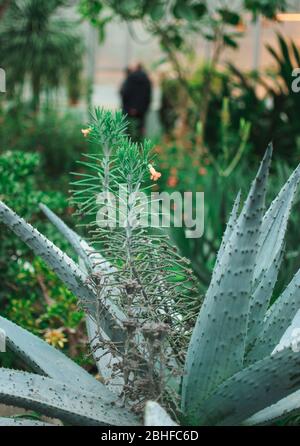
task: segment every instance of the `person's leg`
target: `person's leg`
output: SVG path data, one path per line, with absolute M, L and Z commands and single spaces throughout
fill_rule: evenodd
M 130 136 L 132 140 L 136 142 L 140 142 L 144 139 L 145 131 L 145 121 L 144 116 L 137 116 L 133 117 L 130 117 L 129 121 L 128 119 L 129 125 L 128 130 Z
M 145 128 L 145 115 L 140 115 L 138 118 L 138 134 L 141 139 L 144 138 L 146 129 Z

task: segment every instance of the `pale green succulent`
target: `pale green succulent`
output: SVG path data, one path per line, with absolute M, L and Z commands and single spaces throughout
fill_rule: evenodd
M 299 377 L 300 355 L 293 333 L 300 325 L 300 272 L 298 272 L 280 297 L 271 306 L 271 299 L 281 260 L 288 218 L 300 176 L 300 168 L 296 169 L 269 208 L 265 212 L 265 194 L 272 149 L 271 145 L 267 150 L 249 194 L 240 213 L 240 193 L 236 200 L 220 247 L 211 281 L 190 339 L 182 377 L 171 373 L 164 389 L 165 397 L 156 396 L 164 407 L 153 401 L 146 403 L 145 424 L 149 426 L 176 425 L 172 418 L 187 425 L 248 425 L 269 423 L 300 410 L 300 382 Z M 96 363 L 105 384 L 97 380 L 61 353 L 40 339 L 1 316 L 0 327 L 6 332 L 8 348 L 16 353 L 34 373 L 0 368 L 0 402 L 28 408 L 59 419 L 65 424 L 96 425 L 137 425 L 142 423 L 141 416 L 133 411 L 134 401 L 120 400 L 120 394 L 124 395 L 124 373 L 113 375 L 109 366 L 114 363 L 116 368 L 124 351 L 130 352 L 128 345 L 128 323 L 132 321 L 115 293 L 109 293 L 114 284 L 99 281 L 97 290 L 92 286 L 90 277 L 112 274 L 115 278 L 115 268 L 104 259 L 45 206 L 40 207 L 70 243 L 81 260 L 78 264 L 0 201 L 0 221 L 9 227 L 45 261 L 78 298 L 87 315 L 87 328 Z M 168 361 L 159 357 L 151 363 L 149 356 L 143 358 L 144 367 L 140 372 L 142 378 L 151 367 L 152 378 L 161 379 L 161 368 L 175 369 L 178 359 L 175 351 L 172 364 L 172 344 L 167 343 Z M 146 354 L 147 329 L 135 333 L 135 358 Z M 26 420 L 1 419 L 0 424 L 25 424 Z M 177 399 L 181 401 L 179 411 L 176 405 Z M 155 342 L 161 339 L 152 334 Z M 27 423 L 37 425 L 36 421 Z

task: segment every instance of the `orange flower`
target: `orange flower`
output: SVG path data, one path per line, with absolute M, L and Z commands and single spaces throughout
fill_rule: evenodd
M 149 167 L 150 175 L 150 179 L 154 181 L 156 181 L 160 178 L 162 174 L 161 173 L 156 171 L 154 167 L 150 164 L 147 166 Z
M 176 186 L 178 182 L 178 178 L 175 176 L 173 175 L 169 177 L 167 183 L 168 186 L 170 187 L 174 187 Z
M 206 168 L 202 167 L 200 167 L 199 170 L 199 174 L 202 175 L 206 175 L 207 171 Z
M 81 131 L 84 137 L 87 137 L 91 131 L 92 130 L 90 127 L 86 129 L 81 129 Z

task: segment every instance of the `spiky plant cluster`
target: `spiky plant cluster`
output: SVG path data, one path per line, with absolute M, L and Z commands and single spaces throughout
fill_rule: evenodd
M 299 350 L 300 304 L 300 269 L 279 297 L 274 303 L 273 292 L 277 278 L 289 215 L 300 179 L 300 166 L 297 167 L 270 206 L 265 208 L 266 189 L 272 150 L 269 146 L 240 213 L 240 193 L 236 200 L 222 240 L 211 281 L 192 332 L 185 359 L 184 376 L 175 376 L 178 369 L 178 355 L 172 356 L 172 336 L 180 340 L 179 311 L 172 310 L 176 322 L 168 324 L 164 303 L 173 300 L 166 290 L 171 283 L 168 275 L 154 269 L 153 276 L 159 284 L 156 296 L 146 301 L 142 292 L 147 288 L 147 282 L 142 280 L 144 272 L 138 261 L 143 252 L 143 245 L 137 253 L 133 248 L 140 239 L 135 237 L 139 228 L 130 224 L 132 249 L 129 256 L 122 254 L 121 261 L 109 262 L 48 208 L 42 204 L 40 208 L 70 244 L 79 257 L 79 264 L 0 201 L 0 220 L 27 244 L 36 255 L 40 256 L 78 298 L 81 306 L 85 309 L 88 334 L 97 367 L 104 383 L 97 380 L 49 344 L 0 316 L 0 328 L 5 331 L 7 345 L 34 373 L 0 367 L 0 402 L 30 409 L 57 418 L 66 424 L 127 426 L 140 424 L 141 416 L 134 413 L 153 394 L 156 400 L 146 403 L 145 422 L 147 426 L 175 426 L 165 409 L 174 409 L 171 398 L 175 390 L 182 410 L 172 411 L 177 421 L 183 421 L 185 425 L 247 425 L 270 424 L 289 415 L 300 414 Z M 128 252 L 127 224 L 119 229 L 122 234 L 120 250 Z M 118 171 L 120 163 L 118 149 L 110 167 Z M 142 284 L 128 284 L 128 278 L 135 277 L 135 267 Z M 145 272 L 152 253 L 145 250 Z M 12 424 L 12 420 L 0 418 L 0 425 Z M 33 425 L 32 420 L 24 420 L 22 425 Z M 175 289 L 173 295 L 174 308 L 177 308 Z M 128 146 L 120 138 L 121 150 Z M 140 240 L 153 241 L 150 234 Z M 153 242 L 153 251 L 162 249 Z M 152 179 L 159 175 L 151 169 Z M 96 241 L 103 234 L 95 232 Z M 94 193 L 98 182 L 93 179 Z M 123 272 L 123 283 L 117 269 Z M 163 253 L 160 262 L 167 262 Z M 161 286 L 159 279 L 165 280 Z M 164 404 L 161 408 L 157 400 Z
M 195 280 L 188 261 L 181 258 L 175 247 L 171 246 L 166 235 L 160 231 L 148 228 L 154 215 L 159 226 L 160 213 L 159 200 L 150 197 L 151 186 L 150 179 L 159 177 L 153 166 L 154 161 L 151 152 L 152 146 L 148 140 L 143 144 L 135 144 L 125 135 L 126 125 L 123 117 L 119 112 L 113 113 L 97 109 L 94 114 L 88 127 L 84 132 L 100 148 L 97 154 L 87 156 L 88 160 L 81 163 L 89 172 L 79 172 L 79 178 L 73 182 L 73 202 L 77 205 L 78 214 L 88 219 L 87 228 L 91 243 L 106 258 L 99 262 L 99 274 L 90 274 L 88 278 L 89 283 L 101 299 L 115 303 L 123 310 L 126 320 L 122 322 L 125 332 L 125 344 L 108 343 L 112 358 L 119 358 L 114 363 L 112 377 L 118 377 L 124 380 L 125 398 L 135 402 L 138 408 L 148 398 L 162 398 L 167 382 L 173 374 L 179 374 L 188 340 L 190 327 L 182 316 L 180 306 L 187 294 L 194 297 L 199 303 L 200 299 Z M 101 335 L 101 327 L 98 323 L 96 338 L 98 337 L 97 348 L 107 348 L 107 343 Z M 103 264 L 109 262 L 111 267 L 103 272 Z M 95 252 L 91 252 L 91 256 L 95 257 Z M 159 369 L 155 365 L 160 364 Z

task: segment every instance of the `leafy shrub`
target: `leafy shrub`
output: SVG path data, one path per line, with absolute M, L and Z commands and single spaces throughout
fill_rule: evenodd
M 185 262 L 173 252 L 174 263 L 170 264 L 165 237 L 158 239 L 134 223 L 131 211 L 139 202 L 130 201 L 128 208 L 129 216 L 124 226 L 110 232 L 117 258 L 105 243 L 103 249 L 113 264 L 84 241 L 48 208 L 42 205 L 43 210 L 81 258 L 80 266 L 4 204 L 0 202 L 0 219 L 46 262 L 78 297 L 85 311 L 91 344 L 99 370 L 108 387 L 95 379 L 59 352 L 4 318 L 0 318 L 0 327 L 5 330 L 9 347 L 37 373 L 0 369 L 0 401 L 14 403 L 60 418 L 64 423 L 90 425 L 135 425 L 141 422 L 140 412 L 134 414 L 137 400 L 144 403 L 150 397 L 157 401 L 146 404 L 146 425 L 172 425 L 176 424 L 157 402 L 161 402 L 178 420 L 190 425 L 250 425 L 270 423 L 299 411 L 299 388 L 298 370 L 300 363 L 299 347 L 293 336 L 293 329 L 299 329 L 299 271 L 273 305 L 272 295 L 281 261 L 287 222 L 300 177 L 298 166 L 266 211 L 265 196 L 272 151 L 269 146 L 240 212 L 240 193 L 236 198 L 216 260 L 211 280 L 190 338 L 184 360 L 184 374 L 179 373 L 180 359 L 174 337 L 180 338 L 182 325 L 188 322 L 181 318 L 177 300 L 183 289 L 171 283 L 165 271 L 167 265 L 176 265 L 186 273 Z M 77 183 L 76 195 L 80 213 L 95 213 L 94 198 L 90 193 L 102 187 L 114 188 L 114 181 L 120 176 L 128 187 L 135 185 L 135 191 L 145 184 L 146 175 L 159 177 L 151 164 L 149 173 L 149 143 L 139 147 L 124 137 L 121 116 L 98 111 L 88 130 L 92 137 L 98 139 L 102 152 L 90 158 L 88 165 L 93 173 L 85 173 Z M 94 240 L 108 233 L 93 225 L 88 228 Z M 187 306 L 191 291 L 183 297 Z M 178 271 L 169 266 L 171 276 Z M 119 258 L 120 248 L 125 252 Z
M 64 181 L 63 177 L 68 175 L 70 171 L 74 169 L 76 161 L 80 158 L 81 153 L 86 151 L 86 144 L 80 137 L 81 123 L 80 119 L 74 112 L 69 112 L 60 114 L 56 111 L 51 109 L 45 109 L 36 114 L 29 111 L 22 105 L 3 110 L 0 117 L 1 121 L 0 132 L 0 145 L 7 150 L 15 150 L 29 152 L 35 152 L 41 154 L 41 164 L 40 169 L 37 173 L 40 181 L 47 175 L 47 180 L 43 185 L 44 190 L 50 183 L 52 188 L 60 189 L 68 180 Z M 57 184 L 58 178 L 62 181 Z
M 40 260 L 33 258 L 31 253 L 26 246 L 15 238 L 8 237 L 7 229 L 0 223 L 0 276 L 1 284 L 0 299 L 1 313 L 9 316 L 13 320 L 34 333 L 44 336 L 48 329 L 63 329 L 68 342 L 65 346 L 73 356 L 78 358 L 82 355 L 83 347 L 78 340 L 78 336 L 84 338 L 81 325 L 82 313 L 78 312 L 73 296 Z M 48 222 L 42 219 L 38 204 L 42 201 L 50 206 L 62 215 L 67 215 L 67 199 L 59 192 L 42 192 L 38 190 L 39 186 L 36 179 L 38 173 L 41 168 L 41 156 L 36 153 L 26 153 L 19 151 L 7 151 L 0 155 L 0 198 L 4 200 L 25 216 L 28 220 L 37 224 L 46 234 L 54 239 L 59 246 L 66 248 L 67 246 L 62 237 L 58 236 Z M 12 259 L 8 263 L 7 259 Z

